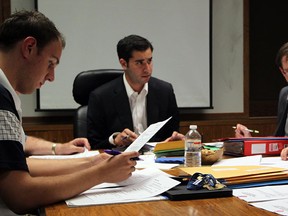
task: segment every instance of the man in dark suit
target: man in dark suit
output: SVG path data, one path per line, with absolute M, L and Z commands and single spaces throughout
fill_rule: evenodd
M 277 127 L 274 136 L 288 136 L 288 120 L 287 116 L 288 106 L 288 86 L 281 88 L 281 90 L 279 96 L 278 106 L 277 121 Z M 278 52 L 276 56 L 276 64 L 278 67 L 283 76 L 286 80 L 288 83 L 288 43 L 284 43 L 286 44 L 282 45 Z M 235 132 L 235 136 L 238 137 L 251 137 L 251 135 L 246 126 L 239 124 L 238 123 Z M 288 148 L 284 148 L 281 153 L 281 157 L 283 160 L 287 160 L 288 150 Z
M 128 146 L 150 125 L 157 122 L 165 120 L 171 116 L 173 117 L 160 129 L 150 141 L 163 141 L 183 139 L 183 135 L 178 133 L 179 125 L 179 113 L 173 88 L 171 84 L 156 78 L 152 77 L 153 61 L 153 46 L 148 40 L 140 36 L 134 35 L 130 35 L 120 40 L 117 45 L 117 51 L 120 64 L 124 71 L 124 75 L 96 89 L 90 94 L 87 117 L 88 125 L 88 139 L 93 149 L 102 149 Z

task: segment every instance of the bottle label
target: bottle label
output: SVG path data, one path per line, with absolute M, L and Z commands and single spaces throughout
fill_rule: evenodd
M 202 147 L 201 142 L 201 140 L 186 140 L 185 143 L 185 150 L 196 151 L 200 151 Z
M 201 151 L 186 151 L 185 154 L 185 166 L 188 167 L 200 167 L 201 165 Z
M 202 150 L 201 140 L 197 139 L 186 139 L 185 144 L 185 166 L 188 167 L 197 167 L 201 166 L 201 148 Z

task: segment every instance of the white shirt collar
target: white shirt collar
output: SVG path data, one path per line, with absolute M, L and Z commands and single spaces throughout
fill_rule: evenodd
M 135 92 L 129 84 L 125 76 L 125 72 L 123 75 L 124 86 L 125 86 L 128 98 L 130 98 L 134 92 Z M 145 83 L 144 87 L 140 93 L 140 95 L 143 91 L 144 90 L 146 96 L 148 93 L 148 83 Z

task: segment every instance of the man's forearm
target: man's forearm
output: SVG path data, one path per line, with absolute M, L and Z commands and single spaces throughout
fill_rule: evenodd
M 27 158 L 27 162 L 31 176 L 53 176 L 67 174 L 75 172 L 79 170 L 80 170 L 88 168 L 94 164 L 96 160 L 96 157 L 92 158 L 93 157 L 88 157 L 90 158 L 64 159 L 57 160 L 53 159 L 41 159 Z
M 54 143 L 46 140 L 30 136 L 27 136 L 24 150 L 27 155 L 42 155 L 46 154 L 48 155 L 52 154 L 52 147 Z M 56 147 L 54 150 L 56 151 Z

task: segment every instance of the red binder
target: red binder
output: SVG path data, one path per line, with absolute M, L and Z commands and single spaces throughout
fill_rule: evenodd
M 231 155 L 240 156 L 261 155 L 280 155 L 282 149 L 286 147 L 288 147 L 288 137 L 250 137 L 248 138 L 233 138 L 221 139 L 224 143 L 224 154 Z

